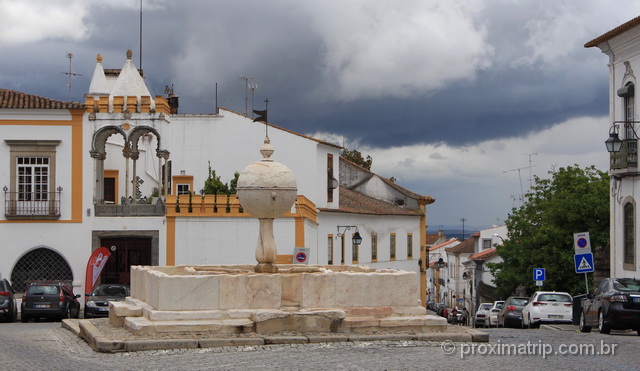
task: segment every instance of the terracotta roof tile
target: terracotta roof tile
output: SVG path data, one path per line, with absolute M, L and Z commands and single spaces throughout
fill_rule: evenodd
M 34 95 L 28 94 L 6 89 L 0 89 L 0 108 L 13 109 L 84 109 L 84 104 L 76 102 L 67 102 L 54 100 Z
M 487 260 L 497 255 L 497 250 L 494 248 L 489 248 L 471 256 L 469 259 L 474 260 Z
M 440 234 L 438 233 L 426 233 L 426 244 L 429 245 L 430 245 L 436 242 L 440 238 Z
M 455 254 L 460 253 L 473 253 L 474 251 L 475 238 L 468 238 L 459 244 L 452 247 L 446 248 L 445 249 L 446 252 Z
M 640 16 L 639 16 L 617 27 L 594 39 L 588 42 L 584 46 L 585 48 L 594 47 L 615 37 L 623 33 L 640 24 Z
M 433 246 L 428 249 L 428 251 L 433 251 L 443 247 L 444 246 L 460 241 L 455 238 L 450 238 L 450 239 L 444 242 L 437 245 Z
M 339 209 L 335 209 L 321 208 L 320 211 L 356 213 L 359 214 L 382 215 L 393 215 L 416 216 L 420 216 L 424 214 L 419 210 L 414 210 L 403 208 L 394 204 L 372 198 L 358 192 L 347 189 L 343 187 L 339 187 L 340 204 Z

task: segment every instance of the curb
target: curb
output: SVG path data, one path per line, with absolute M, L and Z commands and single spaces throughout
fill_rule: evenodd
M 316 335 L 271 335 L 262 337 L 240 338 L 175 339 L 150 340 L 110 340 L 89 320 L 63 320 L 62 327 L 72 332 L 86 341 L 94 351 L 106 353 L 145 351 L 152 350 L 183 349 L 271 345 L 282 344 L 311 344 L 337 342 L 364 342 L 387 341 L 432 341 L 441 342 L 446 340 L 456 342 L 488 342 L 489 334 L 473 329 L 467 329 L 467 333 L 441 333 L 437 332 L 416 334 L 400 334 L 396 333 L 382 334 L 338 334 Z

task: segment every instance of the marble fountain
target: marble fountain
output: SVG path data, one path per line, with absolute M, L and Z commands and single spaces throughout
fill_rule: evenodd
M 287 167 L 270 159 L 273 151 L 267 136 L 261 151 L 262 160 L 249 165 L 243 171 L 238 181 L 237 193 L 242 207 L 260 221 L 260 233 L 256 251 L 257 265 L 237 265 L 135 266 L 131 267 L 131 295 L 123 302 L 111 302 L 109 320 L 110 326 L 121 327 L 136 335 L 183 333 L 223 335 L 238 334 L 275 334 L 292 333 L 315 334 L 338 333 L 347 334 L 397 332 L 442 332 L 448 327 L 445 318 L 427 315 L 425 308 L 420 305 L 416 273 L 387 269 L 372 269 L 366 266 L 332 265 L 275 265 L 276 248 L 273 232 L 273 220 L 291 208 L 297 193 L 296 179 Z

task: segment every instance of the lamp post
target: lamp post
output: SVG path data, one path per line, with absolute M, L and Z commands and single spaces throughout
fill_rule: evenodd
M 620 151 L 622 146 L 622 140 L 620 139 L 618 134 L 619 130 L 619 125 L 614 123 L 610 128 L 609 133 L 609 138 L 605 141 L 605 145 L 609 153 L 616 153 Z

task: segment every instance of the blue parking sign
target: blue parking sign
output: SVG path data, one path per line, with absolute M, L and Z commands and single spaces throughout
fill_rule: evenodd
M 544 281 L 546 277 L 545 278 L 546 275 L 545 268 L 533 268 L 533 280 L 536 281 Z

